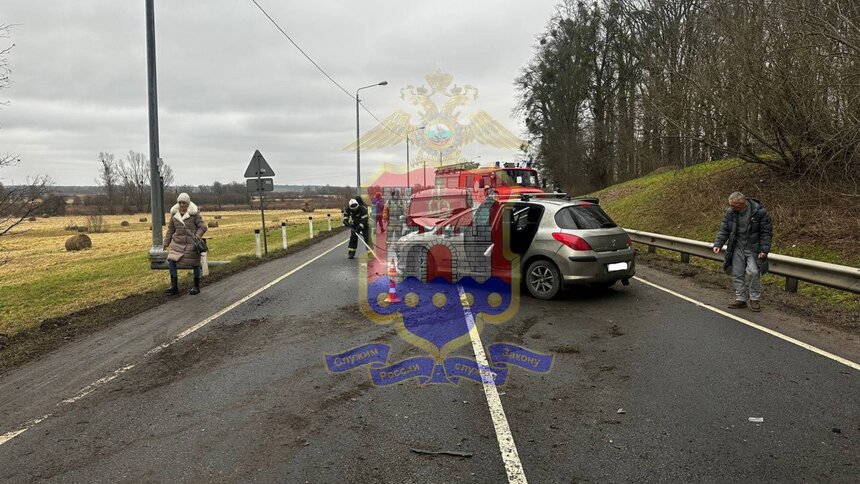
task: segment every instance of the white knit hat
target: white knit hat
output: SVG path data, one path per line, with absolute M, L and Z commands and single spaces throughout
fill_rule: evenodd
M 183 192 L 184 193 L 179 194 L 177 198 L 177 203 L 181 202 L 185 202 L 190 203 L 191 200 L 189 195 L 188 194 Z

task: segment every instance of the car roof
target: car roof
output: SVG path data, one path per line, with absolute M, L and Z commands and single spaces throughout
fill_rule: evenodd
M 569 198 L 566 197 L 562 198 L 531 198 L 525 201 L 519 200 L 510 200 L 516 202 L 526 203 L 549 206 L 556 208 L 560 208 L 568 206 L 575 206 L 584 202 L 595 205 L 599 205 L 595 199 L 586 197 L 581 198 Z

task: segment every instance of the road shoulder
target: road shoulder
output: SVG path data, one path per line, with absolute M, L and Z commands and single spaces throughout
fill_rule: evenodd
M 109 326 L 77 338 L 42 356 L 10 370 L 0 377 L 0 419 L 5 430 L 40 415 L 50 413 L 60 401 L 76 395 L 87 386 L 111 374 L 117 369 L 135 363 L 153 348 L 170 341 L 178 334 L 286 273 L 295 269 L 311 259 L 344 243 L 342 234 L 327 238 L 287 256 L 266 262 L 205 285 L 201 294 L 194 297 L 194 304 L 188 304 L 192 296 L 184 295 L 152 306 L 136 315 L 116 321 Z
M 646 264 L 637 264 L 637 275 L 643 279 L 724 311 L 806 343 L 855 362 L 860 361 L 860 337 L 857 333 L 843 329 L 827 319 L 829 314 L 824 313 L 817 316 L 783 305 L 781 300 L 789 295 L 782 294 L 776 295 L 764 293 L 762 300 L 762 311 L 758 314 L 747 309 L 739 310 L 729 310 L 726 305 L 734 299 L 730 290 L 717 287 L 710 283 L 703 282 L 699 278 L 677 274 L 665 269 Z M 728 276 L 724 276 L 727 283 L 731 283 Z

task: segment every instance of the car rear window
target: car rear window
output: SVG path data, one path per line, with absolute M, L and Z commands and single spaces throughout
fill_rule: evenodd
M 580 205 L 566 207 L 558 211 L 555 216 L 556 223 L 560 228 L 567 229 L 590 229 L 611 228 L 617 226 L 607 214 L 602 209 L 599 205 L 591 204 L 584 204 Z

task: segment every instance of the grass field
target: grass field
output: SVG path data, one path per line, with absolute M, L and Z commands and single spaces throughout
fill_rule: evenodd
M 828 190 L 813 186 L 808 180 L 777 176 L 765 167 L 744 163 L 738 160 L 721 160 L 697 165 L 684 169 L 663 169 L 654 174 L 609 187 L 594 194 L 601 199 L 601 204 L 614 220 L 623 227 L 710 242 L 714 240 L 730 193 L 737 190 L 762 201 L 773 221 L 773 252 L 781 254 L 856 267 L 860 266 L 860 214 L 857 210 L 857 198 L 840 195 L 838 190 Z M 860 296 L 854 294 L 801 282 L 800 294 L 851 312 L 860 309 Z M 722 271 L 722 263 L 692 257 L 691 263 L 717 271 Z M 763 280 L 771 290 L 781 290 L 784 278 L 768 274 Z M 677 259 L 678 253 L 659 250 Z
M 108 233 L 87 233 L 94 247 L 76 252 L 65 251 L 64 242 L 74 234 L 63 229 L 69 224 L 86 225 L 85 217 L 56 217 L 24 222 L 14 234 L 0 238 L 0 260 L 5 257 L 6 262 L 0 266 L 0 333 L 9 336 L 38 325 L 44 320 L 129 296 L 167 286 L 167 271 L 150 269 L 147 253 L 151 245 L 150 223 L 137 221 L 148 214 L 104 216 Z M 254 229 L 260 228 L 260 213 L 253 211 L 237 212 L 203 212 L 204 221 L 209 221 L 220 214 L 219 227 L 208 229 L 209 260 L 230 260 L 243 255 L 253 255 L 255 251 Z M 341 214 L 336 210 L 319 210 L 309 214 L 296 210 L 271 210 L 266 213 L 267 225 L 273 229 L 268 232 L 268 244 L 270 252 L 281 250 L 280 222 L 288 222 L 288 243 L 294 243 L 309 237 L 307 216 L 313 215 L 315 232 L 328 230 L 326 214 L 330 213 L 333 227 L 340 226 Z M 182 277 L 190 277 L 190 271 L 183 271 Z M 121 221 L 128 221 L 130 226 L 122 227 Z

